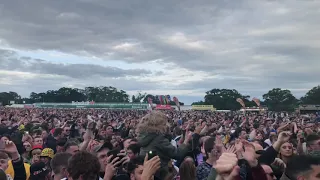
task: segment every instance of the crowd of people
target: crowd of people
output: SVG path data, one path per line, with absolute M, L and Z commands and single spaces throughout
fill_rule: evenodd
M 307 180 L 320 179 L 320 140 L 318 118 L 316 114 L 302 115 L 294 113 L 248 112 L 173 111 L 108 110 L 98 109 L 80 109 L 0 108 L 0 180 L 87 180 L 216 180 L 256 180 L 270 180 L 274 179 L 289 180 Z

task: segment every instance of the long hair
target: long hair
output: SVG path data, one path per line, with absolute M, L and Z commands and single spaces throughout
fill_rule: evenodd
M 180 166 L 179 170 L 180 178 L 182 180 L 196 180 L 196 168 L 194 162 L 191 161 L 186 158 L 182 163 Z
M 167 128 L 167 125 L 168 119 L 166 115 L 161 112 L 157 111 L 152 111 L 143 117 L 139 122 L 136 129 L 138 133 L 153 133 L 162 134 L 166 134 L 168 126 Z

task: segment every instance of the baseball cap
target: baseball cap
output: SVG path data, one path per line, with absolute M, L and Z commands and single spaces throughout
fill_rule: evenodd
M 105 143 L 95 146 L 92 151 L 94 152 L 92 153 L 97 153 L 103 149 L 108 148 L 106 149 L 112 150 L 113 149 L 113 145 L 109 142 L 105 142 Z
M 40 145 L 36 145 L 32 147 L 32 150 L 38 149 L 42 150 L 44 148 Z
M 54 156 L 54 150 L 53 150 L 50 148 L 47 148 L 43 149 L 40 156 L 43 157 L 48 157 L 52 159 Z
M 49 173 L 50 172 L 48 168 L 46 166 L 44 162 L 37 162 L 39 163 L 35 163 L 31 165 L 30 170 L 30 180 L 41 180 L 45 178 Z

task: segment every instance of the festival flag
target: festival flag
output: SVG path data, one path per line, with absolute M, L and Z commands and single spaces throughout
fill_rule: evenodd
M 171 102 L 170 95 L 166 95 L 165 97 L 167 104 L 171 104 L 169 103 Z
M 179 112 L 180 110 L 180 105 L 179 101 L 177 97 L 173 97 L 173 101 L 176 103 L 176 107 L 177 105 Z
M 237 98 L 236 101 L 241 104 L 242 107 L 245 108 L 245 104 L 243 100 L 241 98 Z
M 162 95 L 159 95 L 159 100 L 161 105 L 164 104 L 163 97 Z
M 171 98 L 170 95 L 165 96 L 167 97 L 168 102 L 171 102 Z
M 167 104 L 168 103 L 166 99 L 166 96 L 162 95 L 163 104 Z
M 152 109 L 153 102 L 152 98 L 148 97 L 148 99 L 147 97 L 148 103 Z
M 254 101 L 257 105 L 259 108 L 261 104 L 260 105 L 260 100 L 257 98 L 255 97 L 251 100 Z

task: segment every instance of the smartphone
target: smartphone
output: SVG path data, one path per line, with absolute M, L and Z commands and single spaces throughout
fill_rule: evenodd
M 148 160 L 152 159 L 153 157 L 157 156 L 157 155 L 156 151 L 148 151 Z
M 110 161 L 112 162 L 116 157 L 120 158 L 117 160 L 120 161 L 126 156 L 119 156 L 118 154 L 120 153 L 120 149 L 116 149 L 109 151 L 107 154 L 107 156 L 113 155 L 113 156 Z M 121 166 L 121 164 L 120 164 L 117 166 Z

